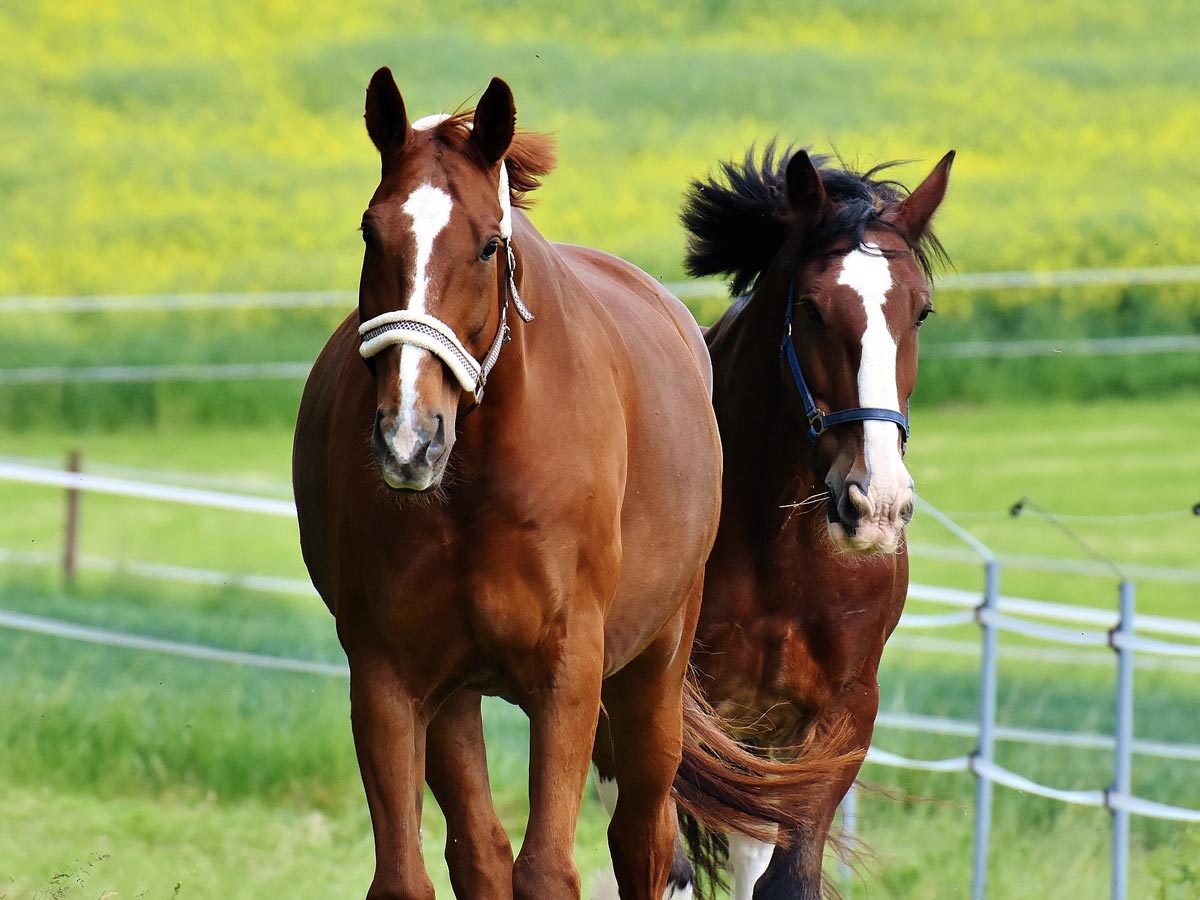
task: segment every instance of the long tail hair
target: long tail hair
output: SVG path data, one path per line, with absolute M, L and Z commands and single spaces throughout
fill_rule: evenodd
M 703 696 L 694 675 L 690 670 L 684 684 L 683 707 L 684 727 L 682 760 L 673 784 L 673 794 L 680 810 L 681 831 L 697 873 L 698 896 L 709 898 L 724 881 L 727 847 L 724 835 L 732 831 L 768 843 L 785 843 L 790 834 L 810 828 L 817 814 L 813 801 L 813 789 L 840 775 L 847 767 L 862 764 L 864 752 L 846 750 L 852 734 L 848 726 L 807 747 L 795 761 L 778 761 L 758 755 L 726 733 L 728 727 Z

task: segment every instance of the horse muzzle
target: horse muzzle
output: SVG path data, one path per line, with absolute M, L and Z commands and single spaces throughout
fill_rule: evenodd
M 372 438 L 372 448 L 383 480 L 391 490 L 418 493 L 432 490 L 438 487 L 444 474 L 452 442 L 447 436 L 446 422 L 441 415 L 430 416 L 426 422 L 402 421 L 397 417 L 377 412 Z
M 856 554 L 894 553 L 900 547 L 905 528 L 913 516 L 914 498 L 911 481 L 901 489 L 890 491 L 876 491 L 855 481 L 848 481 L 839 486 L 829 485 L 830 499 L 827 507 L 829 533 L 833 542 L 840 550 Z

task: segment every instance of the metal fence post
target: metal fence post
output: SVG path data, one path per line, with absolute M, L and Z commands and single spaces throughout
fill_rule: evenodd
M 1135 586 L 1130 579 L 1122 579 L 1119 586 L 1120 618 L 1115 633 L 1126 639 L 1115 647 L 1118 656 L 1115 707 L 1115 741 L 1113 793 L 1126 797 L 1131 796 L 1131 770 L 1132 764 L 1134 651 L 1127 641 L 1135 635 Z M 1130 813 L 1126 810 L 1112 809 L 1113 828 L 1111 897 L 1115 900 L 1123 900 L 1127 897 L 1130 832 Z
M 969 532 L 944 513 L 918 495 L 918 504 L 944 527 L 975 551 L 984 561 L 985 584 L 982 602 L 975 612 L 982 630 L 979 743 L 971 759 L 993 762 L 997 697 L 998 631 L 985 613 L 996 614 L 999 608 L 1000 588 L 1000 563 L 992 551 Z M 985 895 L 993 787 L 992 782 L 975 768 L 977 781 L 973 854 L 972 900 L 983 900 Z
M 980 687 L 980 713 L 979 742 L 974 755 L 976 759 L 991 763 L 994 758 L 994 735 L 997 701 L 998 630 L 989 622 L 981 618 L 982 640 Z M 993 790 L 992 781 L 977 772 L 973 855 L 972 900 L 981 900 L 985 898 Z M 998 608 L 1000 571 L 999 561 L 992 557 L 985 562 L 985 591 L 980 611 L 996 612 Z

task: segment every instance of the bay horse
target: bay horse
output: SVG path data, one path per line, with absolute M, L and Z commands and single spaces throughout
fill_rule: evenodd
M 948 153 L 912 193 L 879 176 L 888 164 L 858 175 L 802 150 L 777 157 L 773 143 L 758 162 L 752 149 L 741 163 L 725 163 L 716 175 L 692 183 L 681 216 L 690 240 L 685 264 L 692 276 L 727 275 L 736 301 L 705 334 L 714 370 L 713 400 L 724 448 L 723 509 L 715 545 L 707 565 L 704 598 L 693 656 L 706 696 L 721 716 L 747 724 L 740 736 L 772 755 L 821 754 L 830 736 L 851 728 L 851 747 L 866 753 L 878 708 L 877 671 L 885 642 L 899 621 L 909 582 L 904 530 L 913 512 L 913 482 L 902 460 L 909 429 L 907 409 L 917 376 L 918 330 L 932 311 L 931 265 L 947 259 L 929 224 L 945 194 L 954 153 Z M 727 841 L 734 900 L 805 900 L 821 896 L 823 851 L 834 814 L 861 767 L 861 754 L 813 791 L 810 821 L 774 845 L 734 835 Z
M 703 570 L 719 517 L 720 445 L 710 400 L 711 371 L 700 331 L 683 304 L 635 267 L 594 249 L 548 243 L 518 207 L 554 164 L 548 137 L 515 131 L 515 106 L 508 85 L 494 78 L 473 112 L 410 120 L 391 72 L 383 67 L 370 79 L 365 106 L 366 128 L 381 157 L 381 180 L 361 221 L 364 250 L 358 308 L 334 332 L 314 365 L 301 400 L 292 457 L 302 552 L 313 583 L 332 613 L 349 665 L 352 730 L 373 828 L 376 860 L 369 900 L 427 900 L 433 896 L 419 841 L 424 780 L 447 818 L 447 865 L 458 897 L 545 900 L 581 896 L 572 845 L 590 759 L 619 786 L 609 843 L 623 897 L 656 900 L 683 877 L 675 834 L 675 803 L 711 825 L 762 835 L 800 822 L 797 803 L 837 760 L 790 767 L 764 761 L 727 737 L 685 677 L 702 594 Z M 483 693 L 517 703 L 530 719 L 529 822 L 517 860 L 491 803 L 480 711 Z

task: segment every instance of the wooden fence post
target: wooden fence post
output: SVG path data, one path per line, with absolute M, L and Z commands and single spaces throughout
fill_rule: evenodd
M 64 580 L 69 585 L 73 583 L 76 575 L 78 560 L 79 516 L 80 491 L 74 487 L 68 487 L 66 493 L 66 506 L 65 527 L 62 554 L 62 567 Z M 77 473 L 81 471 L 81 453 L 77 449 L 69 452 L 66 471 Z

